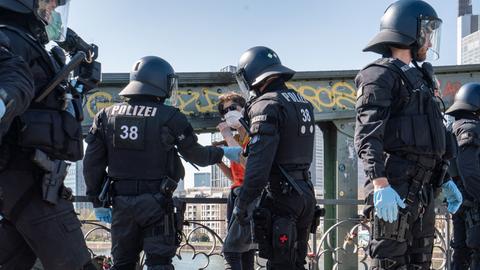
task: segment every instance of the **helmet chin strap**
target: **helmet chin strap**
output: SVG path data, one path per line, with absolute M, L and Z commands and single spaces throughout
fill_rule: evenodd
M 45 27 L 42 23 L 32 19 L 29 19 L 28 24 L 28 26 L 30 30 L 34 35 L 34 39 L 35 38 L 41 42 L 44 45 L 48 43 L 49 43 L 49 39 L 45 29 Z

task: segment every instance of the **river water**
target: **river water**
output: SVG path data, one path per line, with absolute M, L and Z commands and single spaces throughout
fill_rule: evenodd
M 173 264 L 176 270 L 187 270 L 198 269 L 204 267 L 208 264 L 207 270 L 220 270 L 224 269 L 224 261 L 222 256 L 218 255 L 213 255 L 208 258 L 208 257 L 200 253 L 194 259 L 193 257 L 194 253 L 190 251 L 181 251 L 181 259 L 176 256 L 173 259 Z M 106 249 L 107 250 L 94 250 L 95 254 L 100 255 L 106 255 L 111 251 Z M 146 266 L 144 269 L 147 270 Z

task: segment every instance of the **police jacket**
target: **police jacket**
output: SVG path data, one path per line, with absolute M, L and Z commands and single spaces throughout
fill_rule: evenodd
M 243 185 L 239 195 L 240 204 L 245 205 L 249 203 L 259 196 L 261 192 L 268 182 L 279 180 L 272 175 L 279 175 L 276 165 L 280 164 L 288 170 L 308 170 L 312 161 L 313 155 L 315 124 L 313 108 L 312 104 L 295 91 L 287 88 L 283 82 L 270 85 L 264 93 L 247 104 L 246 117 L 250 125 L 251 140 L 248 146 L 248 155 Z
M 402 156 L 408 154 L 421 155 L 440 160 L 446 151 L 446 132 L 439 107 L 435 100 L 433 91 L 429 86 L 421 71 L 404 63 L 399 60 L 390 58 L 382 58 L 369 65 L 360 71 L 355 79 L 357 89 L 355 143 L 359 157 L 363 160 L 365 172 L 367 176 L 367 184 L 370 180 L 380 177 L 386 177 L 384 161 L 384 154 L 390 154 Z
M 17 79 L 13 77 L 3 82 L 10 85 L 3 88 L 7 91 L 8 98 L 15 100 L 14 108 L 0 124 L 0 134 L 4 143 L 23 149 L 39 149 L 48 154 L 50 158 L 75 161 L 81 159 L 83 155 L 83 142 L 80 121 L 75 113 L 65 111 L 66 103 L 64 98 L 65 88 L 57 87 L 45 98 L 38 103 L 33 100 L 39 96 L 59 71 L 62 63 L 57 62 L 34 35 L 28 27 L 21 22 L 22 18 L 19 14 L 16 21 L 7 16 L 0 20 L 0 30 L 9 42 L 9 52 L 23 59 L 22 67 L 17 68 L 18 72 L 23 69 L 23 74 Z M 33 80 L 34 86 L 29 85 L 27 92 L 25 85 L 27 80 Z
M 457 139 L 459 146 L 459 150 L 457 160 L 458 169 L 461 176 L 459 186 L 462 187 L 462 193 L 470 200 L 480 202 L 480 121 L 478 117 L 470 116 L 466 116 L 456 120 L 453 124 L 453 131 Z
M 8 131 L 14 118 L 22 114 L 28 107 L 34 95 L 34 88 L 33 77 L 29 68 L 21 56 L 13 54 L 10 41 L 6 35 L 0 31 L 0 96 L 3 102 L 6 104 L 8 109 L 0 122 L 0 146 L 2 143 L 2 138 Z
M 170 164 L 169 157 L 175 145 L 185 160 L 192 162 L 201 166 L 211 165 L 220 162 L 223 156 L 223 150 L 217 147 L 209 146 L 205 147 L 199 144 L 191 126 L 186 117 L 176 108 L 164 105 L 152 97 L 135 97 L 126 102 L 115 104 L 100 111 L 95 117 L 94 122 L 86 140 L 88 144 L 84 160 L 84 175 L 87 186 L 87 194 L 95 205 L 106 175 L 113 180 L 160 180 L 166 176 L 170 176 L 169 169 Z

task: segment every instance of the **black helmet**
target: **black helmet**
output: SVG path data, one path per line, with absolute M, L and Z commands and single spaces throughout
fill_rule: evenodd
M 287 82 L 296 72 L 282 65 L 278 56 L 274 51 L 269 48 L 261 46 L 257 46 L 249 49 L 241 55 L 238 65 L 236 75 L 237 80 L 242 91 L 248 92 L 254 88 L 267 78 L 273 75 L 280 75 Z
M 480 83 L 467 83 L 462 86 L 455 95 L 454 102 L 450 108 L 446 112 L 447 114 L 452 115 L 459 111 L 465 111 L 476 112 L 480 110 Z
M 121 96 L 147 95 L 156 97 L 167 98 L 171 96 L 172 92 L 176 90 L 178 79 L 172 66 L 162 58 L 154 56 L 146 56 L 137 61 L 134 65 L 130 73 L 130 83 L 118 94 Z
M 381 19 L 380 31 L 368 44 L 363 51 L 372 51 L 384 55 L 388 55 L 390 51 L 389 46 L 401 48 L 409 48 L 416 51 L 424 45 L 428 40 L 431 44 L 429 51 L 439 56 L 440 34 L 440 28 L 442 21 L 438 16 L 435 10 L 426 2 L 419 0 L 399 0 L 388 7 Z
M 13 12 L 32 16 L 30 17 L 35 20 L 41 28 L 46 40 L 47 37 L 49 39 L 44 41 L 46 42 L 49 40 L 56 41 L 64 41 L 66 36 L 69 4 L 70 0 L 0 0 L 0 8 L 2 8 Z

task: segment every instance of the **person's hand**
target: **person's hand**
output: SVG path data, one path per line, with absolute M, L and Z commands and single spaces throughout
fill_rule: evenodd
M 228 126 L 226 122 L 222 122 L 217 125 L 217 128 L 220 132 L 224 139 L 231 137 L 233 137 L 233 134 L 230 127 Z
M 240 155 L 242 151 L 242 148 L 238 146 L 231 146 L 233 147 L 225 146 L 220 147 L 222 148 L 224 152 L 224 156 L 228 159 L 235 162 L 239 163 L 240 161 Z
M 5 114 L 6 110 L 6 108 L 5 104 L 1 98 L 0 100 L 0 120 L 2 119 Z
M 463 201 L 463 197 L 461 193 L 455 183 L 450 179 L 442 185 L 442 190 L 444 194 L 447 201 L 447 205 L 448 211 L 452 214 L 456 213 L 461 206 Z
M 112 221 L 112 209 L 110 208 L 94 208 L 95 217 L 100 221 L 107 223 L 111 223 Z
M 378 188 L 376 186 L 374 193 L 374 201 L 375 213 L 379 218 L 391 223 L 397 220 L 398 216 L 398 207 L 405 208 L 406 206 L 405 204 L 398 194 L 390 185 Z

